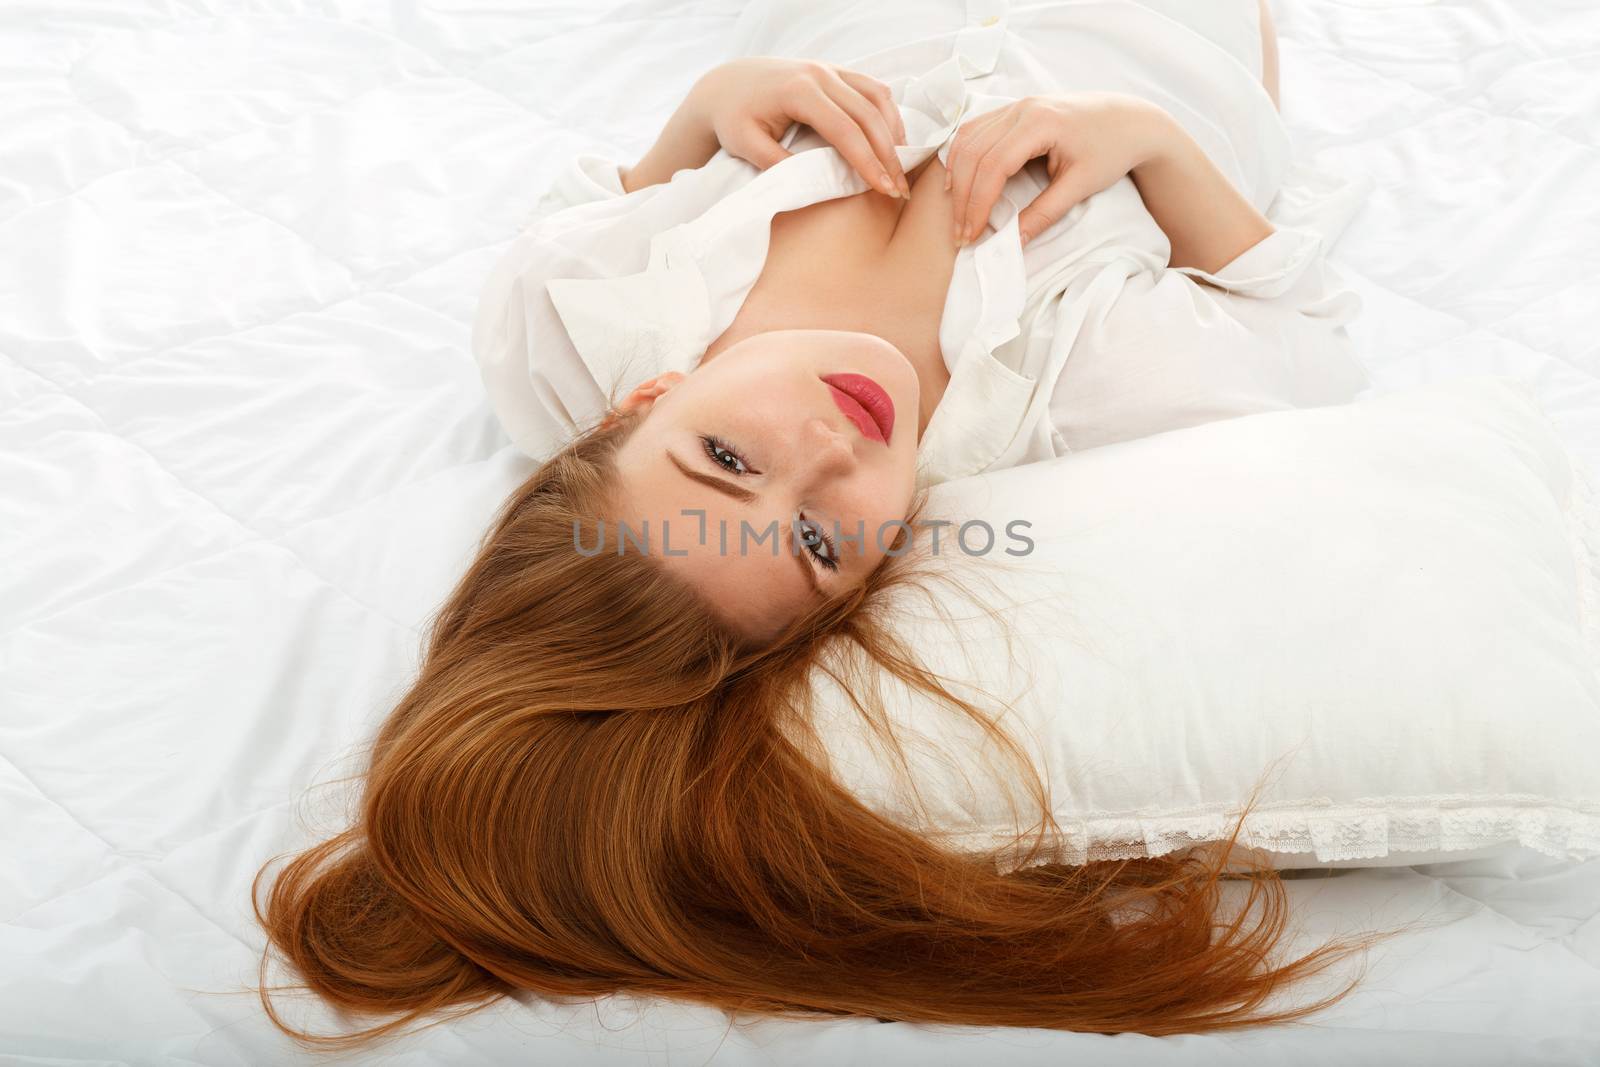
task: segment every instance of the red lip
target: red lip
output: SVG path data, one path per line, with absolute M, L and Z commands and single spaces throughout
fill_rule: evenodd
M 828 385 L 833 399 L 844 415 L 869 439 L 886 443 L 891 439 L 895 415 L 894 406 L 887 392 L 868 376 L 852 373 L 824 375 L 820 378 Z

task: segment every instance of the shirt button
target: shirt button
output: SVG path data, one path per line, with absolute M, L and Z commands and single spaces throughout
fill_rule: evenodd
M 999 16 L 994 16 L 992 15 L 983 20 L 981 24 L 984 27 L 990 27 L 995 25 L 1000 21 Z

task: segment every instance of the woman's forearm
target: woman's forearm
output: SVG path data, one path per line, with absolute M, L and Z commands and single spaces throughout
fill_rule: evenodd
M 1170 267 L 1192 267 L 1209 272 L 1218 270 L 1274 232 L 1274 226 L 1241 194 L 1172 116 L 1162 111 L 1156 121 L 1164 127 L 1157 139 L 1158 149 L 1129 173 L 1149 211 L 1169 239 L 1171 250 Z
M 619 174 L 624 191 L 629 192 L 668 181 L 677 170 L 698 168 L 710 160 L 719 148 L 719 141 L 695 91 L 691 91 L 671 117 L 653 145 L 633 167 L 622 169 Z

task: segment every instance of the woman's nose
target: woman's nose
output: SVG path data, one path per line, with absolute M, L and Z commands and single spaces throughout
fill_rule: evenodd
M 849 432 L 834 428 L 824 419 L 816 418 L 809 421 L 806 427 L 807 441 L 806 452 L 819 472 L 836 473 L 850 469 L 855 463 L 854 443 Z

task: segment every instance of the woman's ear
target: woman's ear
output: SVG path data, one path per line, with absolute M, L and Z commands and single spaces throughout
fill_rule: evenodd
M 640 383 L 615 407 L 615 413 L 622 414 L 638 411 L 647 411 L 655 399 L 669 391 L 685 378 L 684 374 L 674 371 L 664 373 Z M 613 419 L 613 415 L 608 414 L 602 424 L 609 424 Z
M 618 410 L 625 413 L 643 407 L 648 408 L 650 402 L 662 395 L 682 381 L 685 376 L 678 372 L 666 372 L 639 384 L 618 406 Z

